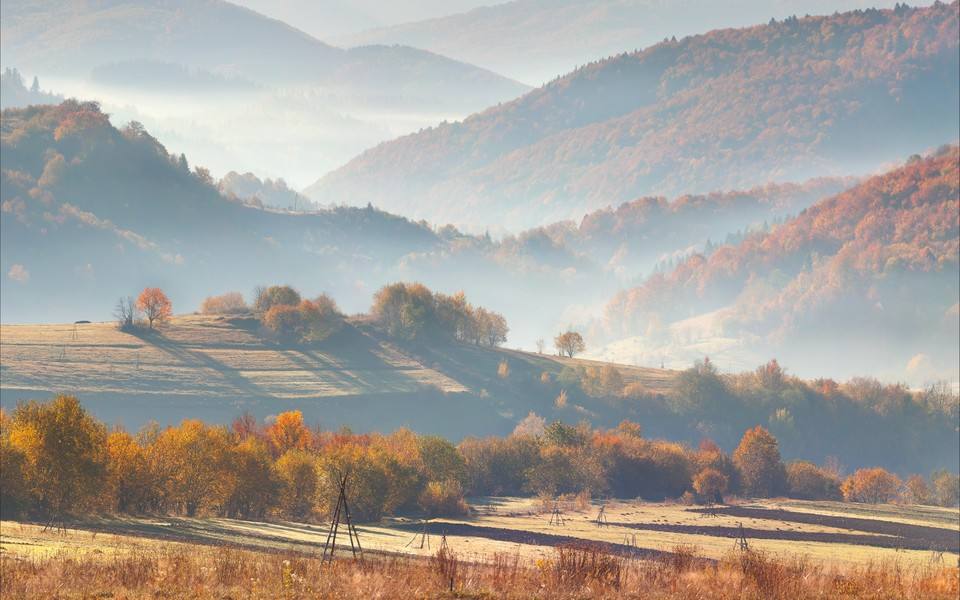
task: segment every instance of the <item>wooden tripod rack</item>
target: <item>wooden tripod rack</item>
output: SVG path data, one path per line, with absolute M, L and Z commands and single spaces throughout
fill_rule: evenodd
M 348 478 L 348 474 L 338 478 L 339 494 L 333 517 L 323 551 L 322 562 L 328 562 L 333 560 L 340 523 L 346 526 L 351 551 L 354 558 L 363 558 L 363 553 L 358 534 L 352 521 L 348 504 L 346 491 Z

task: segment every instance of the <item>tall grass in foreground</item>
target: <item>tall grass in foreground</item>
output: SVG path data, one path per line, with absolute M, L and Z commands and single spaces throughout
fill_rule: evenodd
M 909 568 L 894 562 L 840 570 L 799 559 L 779 561 L 759 552 L 735 553 L 716 563 L 699 558 L 691 547 L 682 547 L 670 558 L 640 561 L 609 554 L 597 546 L 574 545 L 557 548 L 551 558 L 528 561 L 512 554 L 494 554 L 485 562 L 466 562 L 445 546 L 431 559 L 373 556 L 364 561 L 340 560 L 325 565 L 318 558 L 294 554 L 256 552 L 224 547 L 189 547 L 159 544 L 148 550 L 141 547 L 122 549 L 114 555 L 94 554 L 78 557 L 65 553 L 46 558 L 28 559 L 0 556 L 0 595 L 4 598 L 193 598 L 197 599 L 324 598 L 695 598 L 705 600 L 735 598 L 789 600 L 812 598 L 889 599 L 956 599 L 960 590 L 960 573 L 955 566 L 932 565 Z

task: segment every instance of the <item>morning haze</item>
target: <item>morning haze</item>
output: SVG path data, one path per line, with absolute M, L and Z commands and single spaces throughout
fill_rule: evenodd
M 5 597 L 388 598 L 823 598 L 956 598 L 960 555 L 960 3 L 631 0 L 433 1 L 5 0 L 0 11 L 0 519 L 0 591 Z

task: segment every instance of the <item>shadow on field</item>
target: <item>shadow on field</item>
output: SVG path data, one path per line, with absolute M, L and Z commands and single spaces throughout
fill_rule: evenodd
M 673 557 L 675 553 L 664 551 L 635 547 L 630 545 L 590 540 L 574 536 L 562 535 L 460 523 L 436 522 L 397 524 L 394 528 L 414 533 L 424 532 L 424 527 L 429 535 L 449 535 L 462 537 L 483 538 L 498 541 L 522 544 L 552 547 L 568 544 L 588 544 L 607 553 L 631 558 L 650 559 L 664 559 Z M 716 562 L 710 559 L 699 559 L 708 562 Z
M 712 512 L 729 516 L 823 526 L 862 532 L 870 535 L 851 533 L 808 532 L 757 529 L 745 529 L 747 536 L 759 539 L 777 539 L 834 543 L 845 543 L 880 547 L 919 550 L 937 550 L 960 552 L 960 534 L 956 530 L 871 519 L 825 515 L 778 509 L 769 509 L 735 506 L 691 510 L 698 513 Z M 732 527 L 664 525 L 656 524 L 637 524 L 617 523 L 622 526 L 631 528 L 690 533 L 731 537 L 736 537 L 739 529 Z

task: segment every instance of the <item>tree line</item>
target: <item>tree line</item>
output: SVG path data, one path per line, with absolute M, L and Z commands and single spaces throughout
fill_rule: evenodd
M 87 513 L 213 515 L 251 519 L 283 518 L 307 521 L 327 517 L 335 504 L 337 475 L 350 472 L 352 511 L 363 521 L 401 512 L 420 512 L 430 516 L 466 514 L 465 495 L 538 495 L 551 498 L 566 494 L 586 494 L 655 500 L 679 498 L 687 502 L 716 502 L 731 494 L 750 497 L 782 496 L 869 502 L 908 501 L 956 506 L 960 477 L 941 471 L 928 479 L 915 475 L 905 482 L 881 468 L 861 469 L 844 479 L 837 468 L 803 461 L 783 463 L 776 438 L 761 426 L 749 429 L 731 455 L 707 439 L 696 448 L 669 441 L 646 439 L 639 424 L 625 421 L 613 429 L 593 428 L 587 424 L 549 423 L 532 413 L 508 437 L 466 438 L 460 444 L 403 429 L 388 434 L 329 431 L 307 425 L 299 411 L 285 412 L 261 422 L 245 413 L 227 427 L 190 419 L 164 429 L 154 424 L 132 434 L 120 428 L 109 428 L 89 414 L 74 396 L 60 395 L 48 401 L 20 403 L 10 415 L 0 413 L 0 503 L 4 516 L 56 520 Z

